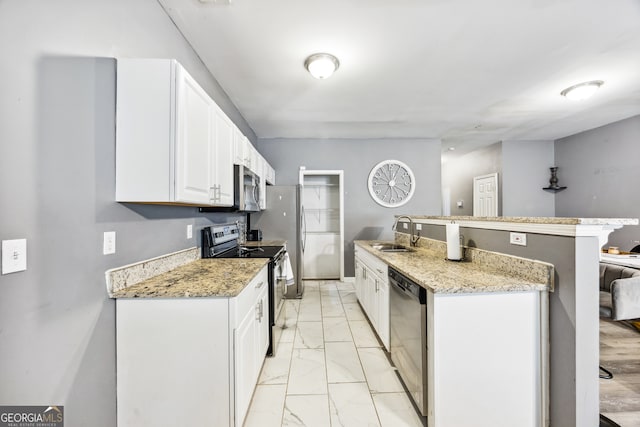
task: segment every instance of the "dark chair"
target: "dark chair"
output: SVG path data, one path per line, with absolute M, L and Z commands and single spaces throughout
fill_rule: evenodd
M 632 253 L 640 253 L 640 245 L 638 245 L 634 247 L 629 251 Z

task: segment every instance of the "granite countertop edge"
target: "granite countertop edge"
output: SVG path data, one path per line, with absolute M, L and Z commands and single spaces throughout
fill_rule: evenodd
M 389 266 L 403 273 L 423 287 L 442 294 L 471 293 L 519 292 L 534 291 L 548 291 L 553 289 L 553 266 L 547 263 L 531 260 L 526 261 L 539 264 L 548 269 L 550 276 L 546 282 L 526 280 L 521 277 L 496 270 L 492 271 L 471 261 L 455 262 L 448 261 L 442 253 L 422 247 L 416 247 L 412 252 L 381 252 L 371 247 L 372 244 L 381 243 L 397 243 L 393 242 L 373 240 L 369 241 L 360 240 L 353 242 L 366 251 L 384 262 Z M 510 258 L 515 262 L 522 260 L 522 259 L 504 254 L 494 254 Z
M 417 215 L 407 215 L 416 220 L 470 221 L 483 222 L 495 222 L 514 223 L 537 224 L 570 225 L 639 225 L 639 218 L 589 218 L 567 217 L 510 217 L 506 216 L 494 217 L 462 216 L 439 216 Z
M 209 259 L 199 259 L 148 279 L 114 292 L 111 297 L 117 299 L 197 298 L 220 297 L 228 298 L 238 296 L 242 291 L 270 260 L 266 258 L 211 258 Z

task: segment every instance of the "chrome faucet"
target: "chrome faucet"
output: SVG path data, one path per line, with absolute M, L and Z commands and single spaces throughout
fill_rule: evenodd
M 409 220 L 410 234 L 410 246 L 415 247 L 420 237 L 419 232 L 418 235 L 414 235 L 414 225 L 412 220 L 410 216 L 405 215 L 401 215 L 396 218 L 394 225 L 392 226 L 392 230 L 395 231 L 397 230 L 397 226 L 400 220 L 404 218 Z

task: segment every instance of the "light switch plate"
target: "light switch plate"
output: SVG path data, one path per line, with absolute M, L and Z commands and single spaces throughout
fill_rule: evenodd
M 190 223 L 188 226 L 187 224 L 187 239 L 189 239 L 193 238 L 193 227 Z
M 27 249 L 26 245 L 27 243 L 26 239 L 16 239 L 12 240 L 2 240 L 2 275 L 15 272 L 24 271 L 27 269 Z
M 526 246 L 527 244 L 527 238 L 526 240 L 527 235 L 525 233 L 521 233 L 511 232 L 510 235 L 510 243 L 514 245 Z
M 408 224 L 405 222 L 401 223 L 403 224 L 403 229 L 408 229 Z
M 104 255 L 113 254 L 116 252 L 116 234 L 115 230 L 110 232 L 104 232 L 103 249 L 103 253 Z
M 421 231 L 422 229 L 422 224 L 418 224 L 420 223 L 416 224 L 416 229 L 417 231 Z

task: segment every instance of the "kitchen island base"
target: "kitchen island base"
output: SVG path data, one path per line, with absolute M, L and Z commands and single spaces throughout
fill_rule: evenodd
M 548 426 L 548 355 L 548 293 L 544 291 L 458 294 L 436 294 L 428 290 L 427 294 L 428 400 L 428 427 L 468 426 L 481 427 L 509 426 Z

